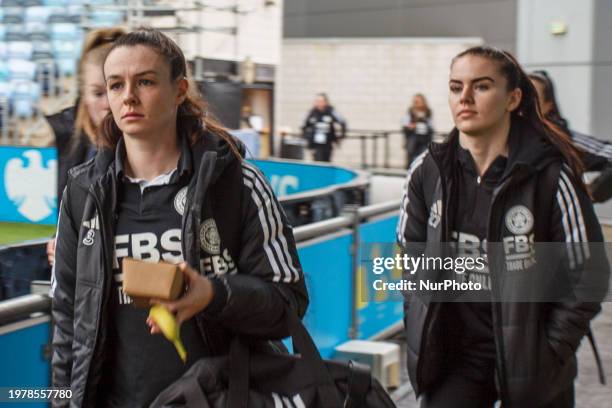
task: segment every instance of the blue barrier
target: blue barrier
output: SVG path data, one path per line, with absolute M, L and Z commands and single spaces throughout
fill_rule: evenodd
M 12 332 L 0 334 L 0 351 L 2 355 L 0 369 L 0 387 L 31 388 L 47 388 L 50 383 L 50 363 L 44 357 L 44 348 L 49 342 L 50 323 L 47 319 L 36 318 L 31 320 L 32 325 Z M 47 407 L 47 403 L 30 403 L 27 407 Z M 4 405 L 0 402 L 0 407 L 14 407 L 14 403 Z M 28 321 L 22 322 L 27 325 Z
M 350 296 L 352 285 L 352 262 L 348 250 L 354 241 L 352 235 L 350 231 L 338 236 L 310 244 L 298 245 L 298 252 L 305 276 L 310 302 L 304 321 L 323 357 L 327 358 L 333 355 L 334 347 L 347 340 L 351 321 L 351 311 Z
M 0 173 L 2 177 L 0 181 L 0 221 L 25 222 L 45 224 L 55 224 L 57 220 L 56 213 L 57 209 L 56 186 L 57 169 L 56 148 L 0 147 Z
M 283 197 L 291 194 L 295 194 L 327 187 L 337 184 L 347 183 L 357 177 L 358 173 L 345 169 L 331 166 L 289 162 L 277 161 L 251 160 L 261 170 L 270 182 L 275 193 L 279 197 Z
M 368 260 L 381 256 L 394 256 L 382 252 L 389 251 L 395 239 L 395 230 L 398 220 L 398 215 L 392 216 L 361 224 L 359 230 L 361 244 L 359 255 L 359 262 L 360 266 L 358 271 L 359 293 L 356 300 L 356 305 L 358 313 L 358 331 L 357 335 L 359 339 L 367 339 L 394 325 L 402 320 L 403 312 L 403 302 L 388 298 L 389 291 L 375 291 L 369 283 L 371 279 L 367 279 L 366 274 L 372 273 Z

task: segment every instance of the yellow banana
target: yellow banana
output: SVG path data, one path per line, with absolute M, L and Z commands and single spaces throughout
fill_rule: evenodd
M 173 343 L 182 361 L 186 362 L 187 355 L 183 344 L 180 338 L 180 327 L 177 323 L 174 315 L 167 310 L 163 305 L 155 305 L 150 308 L 149 316 L 157 325 L 168 340 Z

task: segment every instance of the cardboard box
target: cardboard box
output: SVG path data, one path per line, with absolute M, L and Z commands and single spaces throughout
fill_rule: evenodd
M 136 306 L 143 307 L 148 307 L 150 299 L 155 298 L 165 300 L 173 300 L 178 298 L 183 293 L 184 287 L 183 274 L 179 269 L 177 265 L 164 262 L 154 263 L 137 260 L 130 258 L 123 258 L 122 262 L 123 282 L 123 291 L 132 298 Z

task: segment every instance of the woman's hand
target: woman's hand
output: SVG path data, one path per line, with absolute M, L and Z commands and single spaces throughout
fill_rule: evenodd
M 176 314 L 177 322 L 179 325 L 183 322 L 189 319 L 206 308 L 212 300 L 214 295 L 212 284 L 209 279 L 201 275 L 187 264 L 183 262 L 178 266 L 184 275 L 187 287 L 186 293 L 181 297 L 175 301 L 167 301 L 156 299 L 151 300 L 150 304 L 162 304 L 172 313 Z M 151 329 L 151 334 L 159 333 L 161 332 L 159 328 L 152 319 L 147 318 L 147 323 Z
M 48 262 L 50 266 L 53 266 L 55 258 L 55 256 L 56 238 L 51 238 L 48 242 L 46 246 L 46 251 Z

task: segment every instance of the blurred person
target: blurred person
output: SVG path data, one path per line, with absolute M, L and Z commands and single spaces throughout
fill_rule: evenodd
M 59 202 L 66 184 L 69 169 L 86 161 L 95 156 L 97 141 L 97 131 L 102 120 L 109 112 L 109 108 L 106 93 L 106 86 L 102 71 L 102 64 L 115 39 L 125 32 L 120 28 L 103 28 L 88 33 L 85 39 L 77 72 L 78 96 L 75 105 L 47 117 L 48 122 L 55 136 L 55 141 L 58 157 L 57 197 Z M 54 259 L 55 240 L 54 238 L 47 243 L 47 256 L 50 265 Z
M 423 94 L 418 93 L 413 96 L 412 104 L 409 108 L 406 114 L 402 119 L 402 129 L 404 136 L 406 152 L 407 154 L 406 167 L 407 169 L 417 156 L 427 149 L 428 144 L 431 142 L 434 131 L 432 124 L 432 112 Z
M 262 173 L 241 158 L 242 146 L 206 114 L 206 106 L 189 79 L 185 58 L 178 45 L 159 31 L 144 28 L 117 38 L 103 64 L 110 111 L 101 124 L 96 158 L 71 171 L 61 204 L 56 254 L 52 284 L 54 328 L 52 365 L 53 387 L 71 387 L 73 396 L 69 406 L 147 407 L 160 392 L 184 373 L 200 357 L 227 353 L 231 338 L 236 334 L 251 336 L 266 345 L 268 339 L 281 339 L 288 335 L 284 316 L 289 307 L 303 317 L 308 298 L 293 235 L 283 211 Z M 175 302 L 159 302 L 176 314 L 187 353 L 186 365 L 180 360 L 171 343 L 157 335 L 159 327 L 147 318 L 148 310 L 136 308 L 122 289 L 122 259 L 126 257 L 179 264 L 187 285 L 186 292 Z
M 303 135 L 307 139 L 309 148 L 314 151 L 314 161 L 330 162 L 334 145 L 339 145 L 341 139 L 345 137 L 347 125 L 345 119 L 338 114 L 334 107 L 330 105 L 328 97 L 325 93 L 320 93 L 316 95 L 314 106 L 307 115 L 302 127 Z M 335 125 L 340 125 L 340 134 L 337 136 Z
M 578 152 L 564 131 L 539 116 L 536 91 L 523 70 L 509 53 L 485 46 L 476 46 L 460 53 L 452 60 L 449 84 L 449 103 L 455 126 L 445 144 L 434 143 L 414 161 L 407 174 L 396 237 L 406 253 L 422 242 L 431 248 L 449 241 L 457 248 L 468 248 L 471 257 L 487 256 L 487 266 L 453 278 L 482 285 L 481 302 L 443 302 L 408 292 L 404 303 L 407 346 L 407 364 L 410 380 L 423 408 L 452 407 L 493 407 L 498 399 L 503 407 L 540 407 L 561 408 L 574 406 L 574 382 L 577 372 L 576 352 L 583 337 L 589 333 L 589 323 L 601 309 L 599 302 L 607 291 L 609 271 L 605 253 L 586 245 L 603 241 L 601 229 L 582 181 L 582 166 Z M 552 263 L 539 266 L 553 275 L 554 282 L 564 283 L 565 271 L 581 271 L 596 282 L 595 301 L 554 297 L 555 302 L 511 301 L 500 296 L 500 290 L 518 290 L 513 294 L 523 299 L 529 286 L 502 286 L 518 274 L 525 279 L 543 271 L 521 262 L 519 270 L 511 271 L 505 262 L 518 241 L 533 243 L 534 258 Z M 570 247 L 561 259 L 547 259 L 538 242 L 557 242 Z
M 574 144 L 582 153 L 582 159 L 586 171 L 602 172 L 598 178 L 588 186 L 590 190 L 594 202 L 602 202 L 607 200 L 612 197 L 612 143 L 604 141 L 588 135 L 570 129 L 568 121 L 562 116 L 557 102 L 555 89 L 553 81 L 545 70 L 537 70 L 528 75 L 538 94 L 538 99 L 541 112 L 546 119 L 554 123 L 565 131 L 571 138 Z

